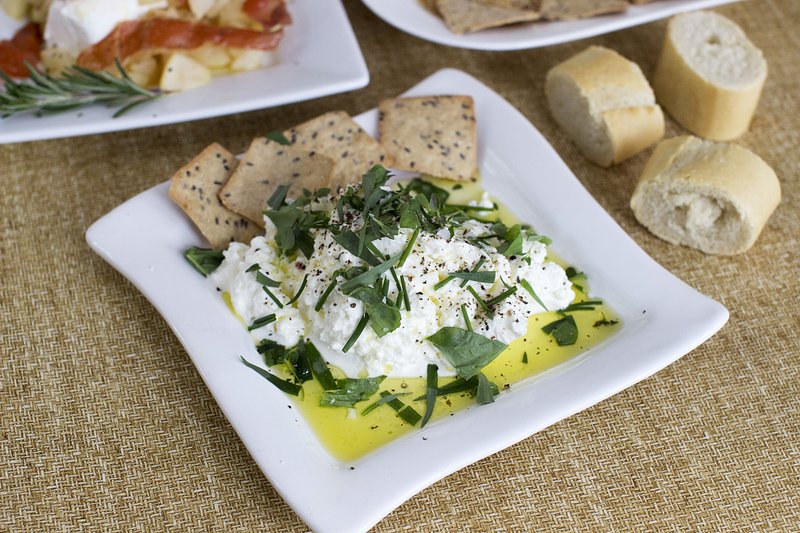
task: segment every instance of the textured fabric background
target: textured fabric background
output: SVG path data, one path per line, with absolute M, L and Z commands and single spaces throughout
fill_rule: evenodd
M 301 122 L 324 111 L 342 108 L 356 115 L 443 67 L 457 67 L 478 77 L 520 109 L 552 143 L 584 185 L 649 254 L 689 284 L 723 303 L 731 312 L 730 322 L 712 339 L 657 375 L 508 449 L 451 475 L 408 501 L 379 524 L 376 531 L 717 530 L 800 530 L 800 307 L 798 300 L 800 210 L 800 3 L 796 0 L 751 0 L 718 9 L 739 23 L 765 54 L 771 71 L 751 131 L 740 140 L 773 166 L 781 180 L 784 198 L 755 247 L 740 257 L 714 257 L 659 241 L 636 223 L 627 204 L 648 152 L 606 171 L 584 161 L 547 114 L 543 94 L 544 75 L 551 66 L 593 43 L 613 47 L 651 72 L 663 39 L 663 21 L 571 44 L 518 52 L 492 53 L 446 48 L 400 33 L 374 16 L 357 0 L 345 3 L 370 68 L 372 83 L 361 91 L 278 108 L 187 124 L 72 139 L 0 146 L 1 205 L 0 266 L 2 319 L 0 373 L 0 531 L 110 530 L 301 531 L 306 528 L 262 475 L 219 410 L 187 356 L 162 319 L 134 287 L 88 249 L 83 237 L 88 226 L 115 206 L 170 176 L 171 172 L 212 141 L 223 141 L 233 152 L 243 149 L 252 137 Z M 668 136 L 682 132 L 670 121 Z

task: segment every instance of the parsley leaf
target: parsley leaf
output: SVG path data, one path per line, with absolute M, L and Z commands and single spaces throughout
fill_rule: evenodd
M 507 348 L 507 345 L 499 341 L 490 339 L 480 334 L 456 327 L 443 327 L 428 339 L 441 353 L 455 369 L 458 375 L 466 380 L 478 374 L 480 370 L 488 364 Z

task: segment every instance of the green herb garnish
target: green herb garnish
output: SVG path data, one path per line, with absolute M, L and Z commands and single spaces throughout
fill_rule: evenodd
M 380 384 L 387 376 L 380 376 L 372 378 L 358 379 L 347 378 L 336 380 L 337 389 L 323 391 L 320 401 L 320 406 L 343 407 L 352 407 L 357 403 L 369 399 L 377 390 Z
M 346 353 L 355 343 L 362 333 L 366 326 L 369 320 L 369 316 L 365 313 L 360 320 L 357 325 L 350 337 L 342 348 L 342 352 Z
M 520 281 L 520 284 L 542 308 L 546 311 L 548 310 L 546 306 L 538 296 L 531 285 L 526 279 L 522 278 Z
M 269 298 L 273 300 L 273 301 L 278 307 L 282 309 L 284 306 L 274 293 L 273 294 L 267 285 L 262 285 L 262 289 Z
M 497 274 L 493 271 L 482 271 L 478 272 L 472 271 L 460 271 L 458 272 L 452 272 L 448 274 L 446 278 L 434 285 L 434 290 L 437 290 L 445 285 L 454 279 L 461 279 L 467 281 L 472 281 L 480 283 L 494 283 Z
M 397 254 L 376 266 L 372 267 L 361 274 L 347 281 L 341 285 L 340 290 L 345 294 L 349 294 L 357 288 L 373 284 L 400 259 L 400 254 Z
M 39 71 L 26 62 L 25 64 L 31 76 L 27 79 L 16 81 L 0 69 L 0 77 L 5 84 L 0 93 L 0 116 L 4 118 L 17 114 L 32 112 L 39 113 L 51 113 L 67 111 L 99 103 L 120 109 L 113 114 L 113 118 L 117 118 L 133 108 L 145 102 L 153 100 L 161 96 L 160 91 L 152 91 L 139 86 L 130 78 L 118 59 L 114 60 L 120 77 L 106 71 L 97 72 L 78 66 L 67 67 L 59 78 Z
M 603 326 L 611 326 L 615 325 L 619 323 L 619 321 L 614 319 L 610 320 L 606 318 L 604 314 L 601 313 L 602 317 L 601 319 L 596 321 L 593 325 L 595 328 Z
M 192 246 L 184 252 L 184 256 L 194 269 L 201 273 L 205 278 L 216 270 L 224 259 L 223 253 L 219 251 Z
M 500 303 L 504 300 L 516 293 L 518 287 L 510 287 L 505 291 L 491 299 L 486 301 L 486 305 L 490 307 L 494 306 Z
M 317 348 L 310 342 L 305 342 L 305 352 L 312 372 L 324 390 L 332 390 L 337 388 L 337 384 L 329 368 L 327 363 L 321 355 Z
M 414 408 L 405 404 L 396 397 L 386 402 L 386 403 L 397 412 L 400 418 L 412 426 L 416 425 L 422 417 Z M 380 394 L 383 397 L 392 396 L 388 391 L 381 391 Z
M 421 423 L 421 427 L 424 427 L 430 419 L 433 413 L 437 396 L 438 380 L 438 366 L 434 364 L 428 364 L 427 367 L 426 392 L 426 409 Z
M 473 328 L 467 312 L 466 306 L 463 302 L 460 307 L 460 308 L 467 331 L 472 332 L 473 332 Z
M 329 284 L 326 289 L 323 293 L 315 306 L 315 311 L 319 312 L 322 308 L 325 302 L 337 284 L 337 280 L 335 276 L 334 278 Z
M 402 267 L 407 259 L 417 239 L 421 228 L 417 227 L 412 234 L 397 263 L 398 268 Z
M 248 327 L 248 331 L 251 331 L 267 325 L 277 320 L 275 313 L 260 317 L 255 319 L 252 324 Z
M 266 138 L 272 141 L 274 141 L 282 145 L 291 145 L 291 142 L 284 136 L 282 132 L 274 130 L 266 134 Z
M 260 284 L 265 287 L 271 287 L 276 288 L 280 286 L 280 282 L 277 281 L 270 278 L 261 272 L 256 270 L 256 281 Z M 253 265 L 246 271 L 252 271 L 253 266 L 258 267 L 258 265 Z
M 297 301 L 301 295 L 305 288 L 307 284 L 308 274 L 305 274 L 298 290 L 294 296 L 286 304 L 286 305 L 290 305 Z
M 480 297 L 472 286 L 467 286 L 467 289 L 472 295 L 476 300 L 481 308 L 484 312 L 489 313 L 490 311 L 489 307 L 485 301 Z
M 594 310 L 597 306 L 602 304 L 602 300 L 586 300 L 574 303 L 564 308 L 559 311 L 560 313 L 564 313 L 580 311 L 589 311 Z
M 297 396 L 301 390 L 301 386 L 283 379 L 247 361 L 244 357 L 240 356 L 242 362 L 248 367 L 252 369 L 282 391 L 291 395 Z
M 498 356 L 508 346 L 504 343 L 464 329 L 453 327 L 443 327 L 428 339 L 441 353 L 455 369 L 458 375 L 464 379 L 468 379 L 474 376 L 484 367 Z
M 381 294 L 374 289 L 369 287 L 358 287 L 349 294 L 351 296 L 360 300 L 364 303 L 365 315 L 369 317 L 369 322 L 373 330 L 378 337 L 382 337 L 399 327 L 401 319 L 399 310 L 385 302 Z M 388 281 L 385 286 L 388 287 Z
M 577 341 L 578 333 L 578 329 L 573 317 L 569 315 L 563 318 L 550 323 L 543 327 L 542 326 L 542 331 L 552 336 L 556 341 L 559 346 L 573 345 Z
M 265 364 L 270 367 L 286 362 L 286 348 L 283 346 L 269 339 L 264 339 L 256 346 L 256 350 L 263 356 Z
M 402 393 L 393 393 L 384 395 L 385 390 L 381 392 L 381 397 L 373 403 L 364 409 L 361 413 L 363 415 L 367 415 L 375 409 L 380 406 L 398 399 L 403 396 L 411 394 L 406 392 Z
M 494 398 L 499 392 L 497 385 L 490 381 L 482 372 L 478 374 L 478 381 L 476 398 L 477 404 L 486 404 L 494 402 Z
M 528 364 L 528 355 L 526 350 L 523 354 L 522 359 L 522 363 L 524 364 Z

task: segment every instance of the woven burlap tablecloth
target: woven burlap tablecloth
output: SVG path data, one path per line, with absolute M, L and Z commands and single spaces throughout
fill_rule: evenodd
M 783 186 L 783 200 L 753 249 L 738 257 L 717 257 L 665 243 L 640 227 L 627 204 L 648 152 L 610 169 L 600 169 L 583 159 L 548 115 L 543 95 L 544 75 L 551 66 L 593 43 L 612 47 L 651 72 L 663 39 L 664 21 L 569 44 L 519 52 L 489 53 L 442 47 L 401 33 L 375 17 L 358 0 L 345 3 L 371 72 L 371 85 L 359 91 L 283 107 L 192 123 L 87 137 L 0 146 L 2 229 L 0 236 L 2 327 L 0 396 L 0 531 L 114 530 L 301 531 L 306 528 L 261 473 L 218 408 L 184 350 L 158 314 L 130 283 L 90 250 L 83 239 L 88 226 L 118 204 L 169 177 L 171 172 L 212 141 L 223 141 L 233 152 L 244 148 L 251 137 L 298 123 L 332 108 L 358 114 L 443 67 L 456 67 L 478 77 L 517 107 L 543 133 L 590 192 L 646 252 L 687 283 L 728 307 L 731 320 L 716 336 L 655 376 L 589 409 L 438 482 L 408 501 L 377 525 L 377 531 L 666 530 L 800 530 L 800 305 L 798 301 L 800 210 L 800 3 L 796 0 L 753 0 L 718 8 L 742 26 L 769 61 L 769 77 L 750 132 L 739 140 L 773 166 Z M 682 132 L 670 121 L 667 136 Z

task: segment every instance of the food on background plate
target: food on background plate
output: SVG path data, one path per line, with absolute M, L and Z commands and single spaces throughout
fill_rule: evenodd
M 330 452 L 341 460 L 352 460 L 413 429 L 475 403 L 491 403 L 503 389 L 581 352 L 614 331 L 615 316 L 600 300 L 588 298 L 585 276 L 573 267 L 565 268 L 548 255 L 549 239 L 520 223 L 478 187 L 474 167 L 450 168 L 452 146 L 474 155 L 477 150 L 473 104 L 470 97 L 446 95 L 385 101 L 378 119 L 385 122 L 384 107 L 401 113 L 414 129 L 380 128 L 382 146 L 434 154 L 445 163 L 436 165 L 431 157 L 424 162 L 462 182 L 424 175 L 390 184 L 391 171 L 379 163 L 365 168 L 377 152 L 369 142 L 356 143 L 347 162 L 359 175 L 334 191 L 328 187 L 333 161 L 318 153 L 313 156 L 332 163 L 318 172 L 316 187 L 310 175 L 279 179 L 269 175 L 278 158 L 303 161 L 310 157 L 301 139 L 329 138 L 351 119 L 345 115 L 325 115 L 296 128 L 255 140 L 236 167 L 229 181 L 243 168 L 256 177 L 242 184 L 238 194 L 256 198 L 252 204 L 231 203 L 222 186 L 220 208 L 252 218 L 257 204 L 264 232 L 248 242 L 230 232 L 221 242 L 234 241 L 224 251 L 193 248 L 186 252 L 187 259 L 215 285 L 236 317 L 250 333 L 267 369 L 243 356 L 244 363 L 287 394 L 297 396 L 297 404 Z M 171 195 L 186 190 L 190 175 L 199 172 L 214 183 L 224 179 L 224 167 L 209 169 L 207 159 L 227 155 L 214 145 L 172 177 Z M 196 204 L 214 205 L 205 196 L 187 195 Z M 421 138 L 429 140 L 436 150 L 418 146 Z M 190 206 L 178 203 L 191 216 Z
M 40 25 L 37 55 L 33 62 L 30 54 L 0 57 L 0 68 L 12 76 L 22 77 L 28 74 L 23 59 L 55 76 L 75 65 L 96 71 L 115 71 L 117 60 L 137 84 L 172 91 L 189 89 L 208 82 L 213 75 L 260 68 L 272 63 L 272 52 L 281 40 L 284 27 L 292 22 L 283 0 L 214 0 L 210 2 L 177 0 L 54 0 L 47 2 L 21 0 L 8 7 L 10 13 L 32 17 L 31 24 Z
M 598 46 L 593 46 L 552 68 L 547 75 L 545 89 L 549 107 L 554 118 L 586 157 L 596 164 L 606 167 L 624 160 L 638 153 L 660 140 L 664 134 L 664 115 L 655 100 L 653 91 L 638 65 L 610 49 Z
M 457 34 L 471 33 L 491 28 L 536 21 L 552 21 L 582 19 L 625 11 L 630 3 L 626 0 L 423 0 L 426 7 L 441 17 L 450 31 Z M 632 0 L 632 3 L 644 3 L 648 0 Z
M 661 54 L 656 67 L 653 84 L 658 100 L 675 120 L 692 133 L 711 140 L 729 140 L 737 138 L 747 131 L 758 103 L 767 75 L 767 65 L 762 53 L 747 37 L 741 28 L 731 20 L 717 13 L 703 11 L 678 15 L 670 20 Z
M 780 201 L 781 193 L 779 181 L 774 172 L 762 159 L 745 148 L 734 144 L 705 141 L 692 136 L 682 136 L 663 141 L 658 145 L 644 169 L 631 200 L 631 207 L 637 219 L 655 235 L 672 243 L 694 247 L 707 253 L 728 255 L 745 252 L 753 245 Z

